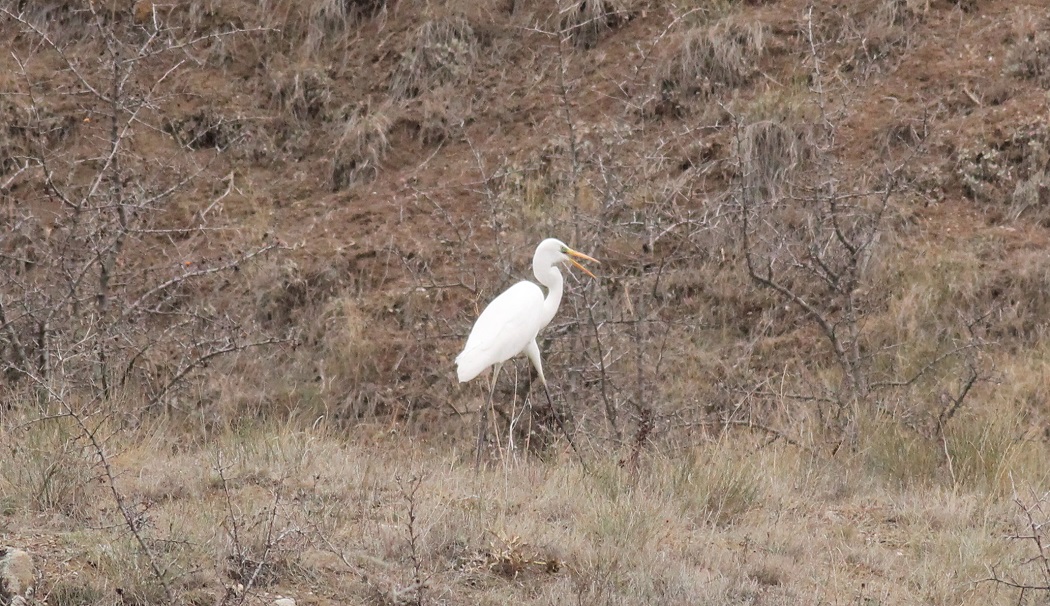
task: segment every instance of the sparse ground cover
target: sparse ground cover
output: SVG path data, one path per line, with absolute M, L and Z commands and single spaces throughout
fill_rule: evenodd
M 28 550 L 39 563 L 34 600 L 53 604 L 271 602 L 280 594 L 304 603 L 1040 603 L 1050 581 L 1042 531 L 1047 511 L 1048 261 L 1047 7 L 1041 3 L 874 0 L 853 3 L 751 2 L 247 2 L 0 2 L 0 28 L 13 50 L 0 58 L 0 272 L 0 525 L 5 545 Z M 569 281 L 563 308 L 542 339 L 552 387 L 591 469 L 570 456 L 545 403 L 526 403 L 530 370 L 520 362 L 498 384 L 485 468 L 475 477 L 470 451 L 483 389 L 456 385 L 451 362 L 479 308 L 527 270 L 535 242 L 552 234 L 602 260 L 600 281 Z
M 1039 566 L 1021 564 L 1039 553 L 1032 541 L 1010 538 L 1032 532 L 1012 494 L 1028 507 L 1037 503 L 1045 477 L 1043 448 L 1022 444 L 1000 453 L 982 443 L 981 463 L 992 468 L 975 472 L 974 462 L 956 458 L 954 475 L 928 465 L 894 435 L 857 454 L 830 460 L 785 444 L 725 437 L 688 449 L 651 453 L 635 466 L 601 460 L 586 474 L 567 452 L 545 461 L 509 456 L 474 474 L 470 449 L 416 441 L 381 430 L 370 438 L 269 426 L 191 441 L 159 424 L 109 439 L 114 481 L 150 553 L 148 558 L 129 532 L 89 451 L 69 451 L 69 439 L 47 423 L 4 433 L 5 445 L 20 444 L 14 464 L 3 471 L 5 537 L 35 554 L 41 573 L 36 599 L 53 604 L 132 602 L 165 603 L 165 590 L 151 570 L 153 560 L 178 603 L 265 603 L 288 596 L 303 604 L 508 603 L 728 604 L 851 603 L 1016 603 L 1017 592 L 986 579 L 1007 573 L 1014 582 L 1042 584 Z

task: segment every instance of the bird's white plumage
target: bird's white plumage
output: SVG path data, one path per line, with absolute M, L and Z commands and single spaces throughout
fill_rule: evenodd
M 495 298 L 483 311 L 474 325 L 463 350 L 456 359 L 459 382 L 469 381 L 491 366 L 498 365 L 520 353 L 525 352 L 538 372 L 541 383 L 545 384 L 539 350 L 535 342 L 537 334 L 551 321 L 559 306 L 563 290 L 563 278 L 557 266 L 565 262 L 571 262 L 591 274 L 571 257 L 595 261 L 590 257 L 573 250 L 557 239 L 549 238 L 540 243 L 533 258 L 533 270 L 538 282 L 549 289 L 545 298 L 541 287 L 527 280 L 517 283 Z
M 539 321 L 543 310 L 544 294 L 538 285 L 527 281 L 521 281 L 510 287 L 487 305 L 474 325 L 463 350 L 456 358 L 458 378 L 460 382 L 470 381 L 491 365 L 501 363 L 521 353 L 536 336 L 540 328 Z

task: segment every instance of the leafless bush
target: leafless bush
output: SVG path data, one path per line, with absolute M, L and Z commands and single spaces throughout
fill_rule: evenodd
M 748 274 L 756 284 L 768 290 L 817 328 L 838 370 L 834 379 L 815 379 L 816 391 L 780 393 L 779 397 L 815 404 L 819 417 L 843 432 L 840 437 L 855 445 L 858 419 L 884 410 L 881 402 L 889 391 L 911 388 L 945 365 L 955 367 L 962 378 L 958 388 L 949 388 L 941 403 L 930 411 L 907 410 L 899 420 L 928 435 L 938 435 L 957 413 L 976 382 L 987 379 L 974 355 L 984 344 L 974 326 L 981 322 L 977 317 L 958 329 L 960 333 L 952 342 L 913 369 L 902 369 L 883 355 L 897 345 L 883 342 L 867 331 L 865 318 L 878 312 L 886 294 L 876 278 L 881 260 L 889 255 L 888 216 L 893 198 L 902 193 L 901 165 L 889 167 L 873 190 L 854 186 L 849 191 L 840 191 L 840 177 L 827 147 L 816 147 L 806 169 L 796 174 L 785 191 L 778 183 L 778 173 L 755 161 L 745 141 L 755 133 L 745 126 L 738 133 L 739 188 L 735 196 L 740 206 L 741 245 Z M 761 387 L 757 392 L 778 395 Z
M 393 603 L 410 603 L 416 606 L 424 606 L 427 602 L 427 580 L 424 571 L 422 538 L 420 534 L 418 515 L 418 493 L 425 479 L 421 476 L 412 477 L 406 480 L 398 476 L 396 480 L 400 493 L 406 504 L 406 510 L 405 528 L 409 558 L 412 568 L 412 574 L 411 581 L 406 588 L 399 588 L 394 594 L 407 597 L 411 594 L 411 603 L 404 599 L 394 599 Z
M 1050 594 L 1050 538 L 1045 529 L 1050 520 L 1050 494 L 1038 494 L 1033 490 L 1027 499 L 1015 494 L 1014 501 L 1019 511 L 1018 530 L 1006 538 L 1029 544 L 1028 555 L 1020 562 L 1011 563 L 1006 571 L 991 565 L 991 576 L 983 581 L 992 582 L 1017 590 L 1018 594 L 1018 603 L 1027 603 L 1027 596 L 1045 597 Z
M 224 605 L 228 603 L 244 604 L 257 588 L 266 587 L 276 584 L 289 567 L 285 544 L 291 538 L 300 534 L 296 528 L 288 526 L 280 528 L 279 509 L 282 504 L 282 486 L 280 482 L 274 487 L 271 504 L 262 512 L 250 518 L 243 516 L 235 507 L 221 457 L 215 467 L 226 503 L 226 530 L 230 545 L 230 553 L 227 557 L 226 575 L 237 584 L 225 593 L 220 604 Z
M 280 246 L 270 242 L 249 250 L 224 250 L 216 239 L 224 227 L 204 219 L 219 199 L 203 204 L 187 223 L 171 220 L 204 169 L 194 163 L 189 148 L 222 150 L 234 140 L 236 132 L 197 116 L 167 130 L 186 137 L 151 147 L 145 140 L 164 131 L 160 108 L 169 94 L 172 77 L 186 62 L 177 52 L 201 42 L 203 38 L 187 37 L 157 21 L 146 31 L 129 29 L 93 4 L 78 10 L 85 21 L 75 42 L 56 38 L 40 27 L 31 15 L 0 6 L 0 14 L 33 42 L 33 51 L 63 66 L 59 77 L 37 79 L 24 67 L 31 58 L 15 50 L 20 98 L 26 100 L 20 137 L 24 149 L 12 158 L 4 190 L 17 193 L 19 203 L 6 199 L 0 244 L 0 354 L 5 375 L 27 380 L 41 390 L 44 401 L 82 391 L 105 399 L 121 388 L 143 389 L 152 403 L 163 400 L 217 357 L 269 342 L 233 311 L 219 311 L 195 293 L 211 281 L 234 274 L 245 263 Z M 78 130 L 77 142 L 53 134 L 59 123 Z M 88 69 L 78 56 L 90 51 L 99 70 Z M 142 76 L 145 67 L 157 69 L 155 80 Z M 56 89 L 71 101 L 56 105 Z M 187 253 L 189 241 L 199 253 Z

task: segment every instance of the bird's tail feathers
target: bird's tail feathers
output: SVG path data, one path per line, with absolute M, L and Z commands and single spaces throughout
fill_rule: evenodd
M 457 366 L 457 374 L 459 382 L 468 382 L 484 371 L 487 366 L 483 363 L 473 359 L 469 351 L 465 350 L 457 356 L 455 361 Z

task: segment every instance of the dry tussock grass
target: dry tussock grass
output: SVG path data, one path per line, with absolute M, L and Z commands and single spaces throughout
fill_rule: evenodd
M 332 162 L 331 183 L 333 190 L 341 190 L 376 177 L 382 160 L 388 151 L 390 143 L 389 137 L 399 111 L 391 103 L 354 111 L 346 118 L 335 147 Z
M 414 98 L 441 85 L 459 83 L 469 76 L 478 57 L 479 44 L 472 25 L 463 17 L 451 16 L 443 18 L 427 20 L 415 31 L 411 40 L 391 78 L 390 93 L 393 99 L 402 101 Z
M 271 89 L 268 95 L 273 106 L 283 114 L 292 116 L 298 122 L 317 121 L 327 121 L 330 117 L 331 106 L 333 98 L 334 83 L 330 76 L 319 66 L 307 64 L 289 66 L 284 69 L 271 70 Z
M 1035 121 L 996 136 L 969 144 L 956 152 L 956 177 L 968 197 L 987 206 L 993 219 L 1004 222 L 1022 219 L 1045 226 L 1050 223 L 1046 200 L 1047 175 L 1050 170 L 1050 134 L 1045 126 Z
M 594 47 L 606 32 L 618 28 L 631 19 L 637 8 L 638 2 L 631 0 L 574 0 L 559 7 L 557 15 L 560 34 L 580 48 L 588 49 Z
M 1046 30 L 1046 23 L 1033 15 L 1026 14 L 1018 16 L 1014 43 L 1007 53 L 1004 63 L 1004 72 L 1008 75 L 1023 79 L 1034 80 L 1044 87 L 1050 85 L 1050 35 Z
M 797 169 L 812 153 L 812 144 L 804 137 L 805 129 L 800 129 L 779 120 L 764 120 L 749 124 L 743 128 L 739 142 L 739 152 L 742 163 L 744 187 L 758 200 L 770 200 L 778 194 L 783 185 L 792 181 Z
M 671 103 L 681 111 L 696 104 L 695 99 L 704 100 L 747 85 L 758 72 L 758 64 L 766 45 L 766 27 L 760 23 L 740 23 L 733 19 L 723 19 L 710 25 L 694 27 L 677 35 L 668 50 L 658 74 L 659 84 L 665 103 Z
M 355 28 L 362 20 L 375 17 L 386 9 L 386 0 L 311 0 L 304 2 L 293 0 L 266 0 L 251 9 L 240 9 L 240 15 L 252 15 L 255 21 L 273 32 L 268 37 L 273 44 L 300 60 L 308 60 L 324 54 L 332 48 L 344 48 Z
M 894 61 L 902 57 L 916 40 L 916 30 L 926 19 L 929 8 L 929 0 L 871 0 L 842 6 L 816 7 L 813 23 L 817 42 L 829 42 L 835 47 L 836 67 L 840 72 L 862 78 L 893 69 Z
M 89 514 L 86 506 L 103 495 L 93 480 L 98 476 L 87 444 L 71 419 L 58 419 L 51 422 L 35 423 L 17 432 L 18 448 L 8 453 L 1 482 L 11 489 L 5 491 L 5 508 L 42 512 L 58 512 L 75 520 Z

